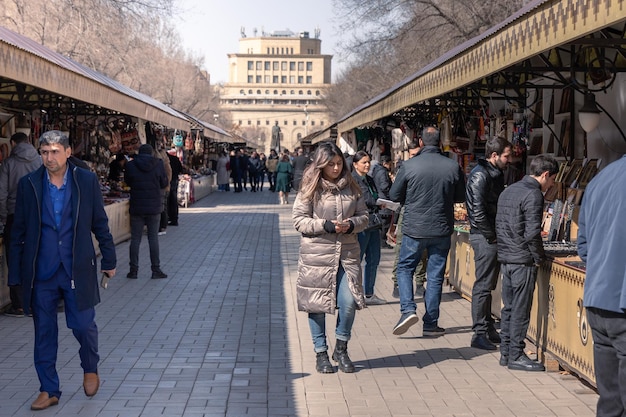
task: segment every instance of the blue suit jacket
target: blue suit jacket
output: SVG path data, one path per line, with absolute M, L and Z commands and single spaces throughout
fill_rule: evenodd
M 79 310 L 83 310 L 94 306 L 100 302 L 95 251 L 91 235 L 92 231 L 98 241 L 102 256 L 101 265 L 102 271 L 116 268 L 116 256 L 114 243 L 108 227 L 108 218 L 104 210 L 103 200 L 97 177 L 91 172 L 68 163 L 68 184 L 71 188 L 71 212 L 74 231 L 72 246 L 73 259 L 71 276 L 75 284 L 76 297 Z M 35 277 L 38 253 L 40 247 L 45 167 L 43 166 L 35 171 L 23 177 L 18 184 L 15 215 L 10 246 L 12 263 L 9 272 L 9 285 L 22 285 L 24 306 L 26 310 L 30 309 L 32 290 Z

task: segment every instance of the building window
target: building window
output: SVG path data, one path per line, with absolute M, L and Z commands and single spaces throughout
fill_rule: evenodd
M 290 94 L 293 95 L 295 94 L 295 90 L 290 90 Z
M 293 125 L 296 126 L 297 125 L 297 121 L 295 120 L 293 120 Z
M 256 83 L 261 83 L 262 81 L 262 76 L 258 75 L 256 77 Z
M 264 68 L 267 72 L 268 71 L 271 69 L 271 65 L 270 61 L 265 61 L 264 64 Z
M 250 75 L 248 75 L 248 83 L 253 83 L 254 79 L 254 76 Z
M 284 95 L 286 95 L 286 90 L 282 90 L 281 94 Z
M 268 84 L 270 83 L 271 77 L 270 75 L 265 75 L 264 80 L 265 83 Z
M 303 95 L 303 90 L 299 90 L 298 93 L 299 95 Z
M 247 64 L 248 70 L 253 70 L 254 68 L 254 61 L 247 61 Z
M 325 122 L 324 124 L 324 121 L 322 121 L 320 122 L 321 126 L 324 126 Z
M 313 119 L 311 122 L 311 126 L 315 126 L 315 122 Z
M 279 69 L 279 61 L 273 61 L 272 66 L 274 71 L 278 71 Z
M 306 120 L 303 120 L 302 123 L 303 126 L 306 126 Z
M 275 83 L 278 83 L 279 82 L 279 78 L 276 74 L 275 77 L 274 75 L 272 79 L 273 81 L 271 82 Z
M 267 52 L 265 53 L 269 55 L 270 53 L 270 49 L 271 48 L 267 47 Z
M 241 89 L 243 90 L 240 90 L 240 94 L 245 94 L 245 90 Z
M 307 61 L 306 64 L 306 70 L 308 71 L 312 71 L 313 69 L 313 63 L 309 61 Z
M 278 94 L 278 90 L 273 90 L 273 94 L 276 95 Z
M 311 84 L 312 82 L 312 76 L 306 76 L 306 82 L 307 84 Z M 311 93 L 309 90 L 308 94 L 310 95 Z
M 270 90 L 265 90 L 265 94 L 268 95 L 270 94 Z
M 316 96 L 320 96 L 320 91 L 318 90 L 316 90 L 315 94 Z
M 261 125 L 261 121 L 259 120 L 257 120 L 257 126 L 260 126 Z
M 258 71 L 262 70 L 262 61 L 256 61 L 256 70 L 260 70 Z
M 294 53 L 293 48 L 291 48 L 291 55 L 295 54 Z
M 281 70 L 283 71 L 287 71 L 288 66 L 286 61 L 282 61 L 281 64 Z
M 257 90 L 256 93 L 258 95 L 262 94 L 261 93 L 261 90 Z
M 287 82 L 287 76 L 283 76 L 285 75 L 281 76 L 281 82 L 282 84 L 286 84 Z
M 266 120 L 266 125 L 270 125 L 270 121 L 268 120 Z
M 251 90 L 248 90 L 248 94 L 252 95 L 253 94 L 253 90 L 249 89 Z
M 296 83 L 295 82 L 295 75 L 294 77 L 293 75 L 289 77 L 289 82 L 292 84 Z
M 302 61 L 298 62 L 298 71 L 304 71 L 304 62 L 300 62 Z
M 295 62 L 291 62 L 290 61 L 289 66 L 290 71 L 295 71 L 296 69 L 296 64 Z
M 246 121 L 248 122 L 248 125 L 251 125 L 251 123 L 252 125 L 251 120 Z
M 303 76 L 298 76 L 298 84 L 302 84 L 304 80 Z
M 287 126 L 288 125 L 288 121 L 286 120 L 284 120 L 284 125 Z

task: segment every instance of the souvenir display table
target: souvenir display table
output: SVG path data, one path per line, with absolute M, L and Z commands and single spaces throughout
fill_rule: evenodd
M 210 174 L 208 175 L 196 175 L 192 176 L 188 175 L 180 175 L 177 194 L 179 205 L 185 207 L 209 195 L 216 187 L 216 174 Z

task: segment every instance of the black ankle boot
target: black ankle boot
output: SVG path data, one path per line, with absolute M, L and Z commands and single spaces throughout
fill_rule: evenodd
M 316 369 L 318 373 L 334 373 L 335 371 L 330 361 L 327 351 L 326 351 L 316 353 Z
M 337 340 L 336 341 L 335 349 L 332 358 L 338 363 L 338 367 L 342 372 L 347 373 L 354 373 L 355 369 L 354 365 L 348 355 L 347 348 L 347 341 Z

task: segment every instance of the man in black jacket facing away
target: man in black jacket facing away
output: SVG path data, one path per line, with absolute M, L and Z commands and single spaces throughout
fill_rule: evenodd
M 485 146 L 486 159 L 479 159 L 476 166 L 471 172 L 467 180 L 466 193 L 466 204 L 470 226 L 470 242 L 474 251 L 475 269 L 476 278 L 472 291 L 472 317 L 474 334 L 471 341 L 471 347 L 487 350 L 497 350 L 495 343 L 500 343 L 500 337 L 495 328 L 491 312 L 492 292 L 496 287 L 500 269 L 497 257 L 496 235 L 495 224 L 498 198 L 504 189 L 504 180 L 503 169 L 508 165 L 508 161 L 511 154 L 512 144 L 503 138 L 495 137 L 487 142 Z
M 496 222 L 496 233 L 498 256 L 503 274 L 502 291 L 503 307 L 501 313 L 501 354 L 500 365 L 516 370 L 535 371 L 546 370 L 543 365 L 528 358 L 524 352 L 524 342 L 529 324 L 531 307 L 538 267 L 546 259 L 541 236 L 541 226 L 544 202 L 543 195 L 554 183 L 559 167 L 555 159 L 549 156 L 539 155 L 532 160 L 528 174 L 521 180 L 509 186 L 500 196 L 497 207 Z
M 164 168 L 163 161 L 155 157 L 154 148 L 148 144 L 144 144 L 139 147 L 138 154 L 127 165 L 125 172 L 125 181 L 131 188 L 129 205 L 131 233 L 131 239 L 129 252 L 130 268 L 127 278 L 138 279 L 138 261 L 139 251 L 144 225 L 147 227 L 147 233 L 153 279 L 167 278 L 160 268 L 160 259 L 158 237 L 158 232 L 161 214 L 163 207 L 162 191 L 168 184 L 168 179 Z
M 402 227 L 403 236 L 397 269 L 397 279 L 400 298 L 401 318 L 392 331 L 394 335 L 404 334 L 413 324 L 417 323 L 416 306 L 413 295 L 413 274 L 424 250 L 428 252 L 427 278 L 428 284 L 424 297 L 425 309 L 423 331 L 423 336 L 441 336 L 446 330 L 438 326 L 439 311 L 446 261 L 451 244 L 454 222 L 453 207 L 455 202 L 465 202 L 465 187 L 464 174 L 457 163 L 443 155 L 439 147 L 440 143 L 439 131 L 433 127 L 426 127 L 419 142 L 423 149 L 414 157 L 403 163 L 390 190 L 390 198 L 394 201 L 399 202 L 405 206 Z

